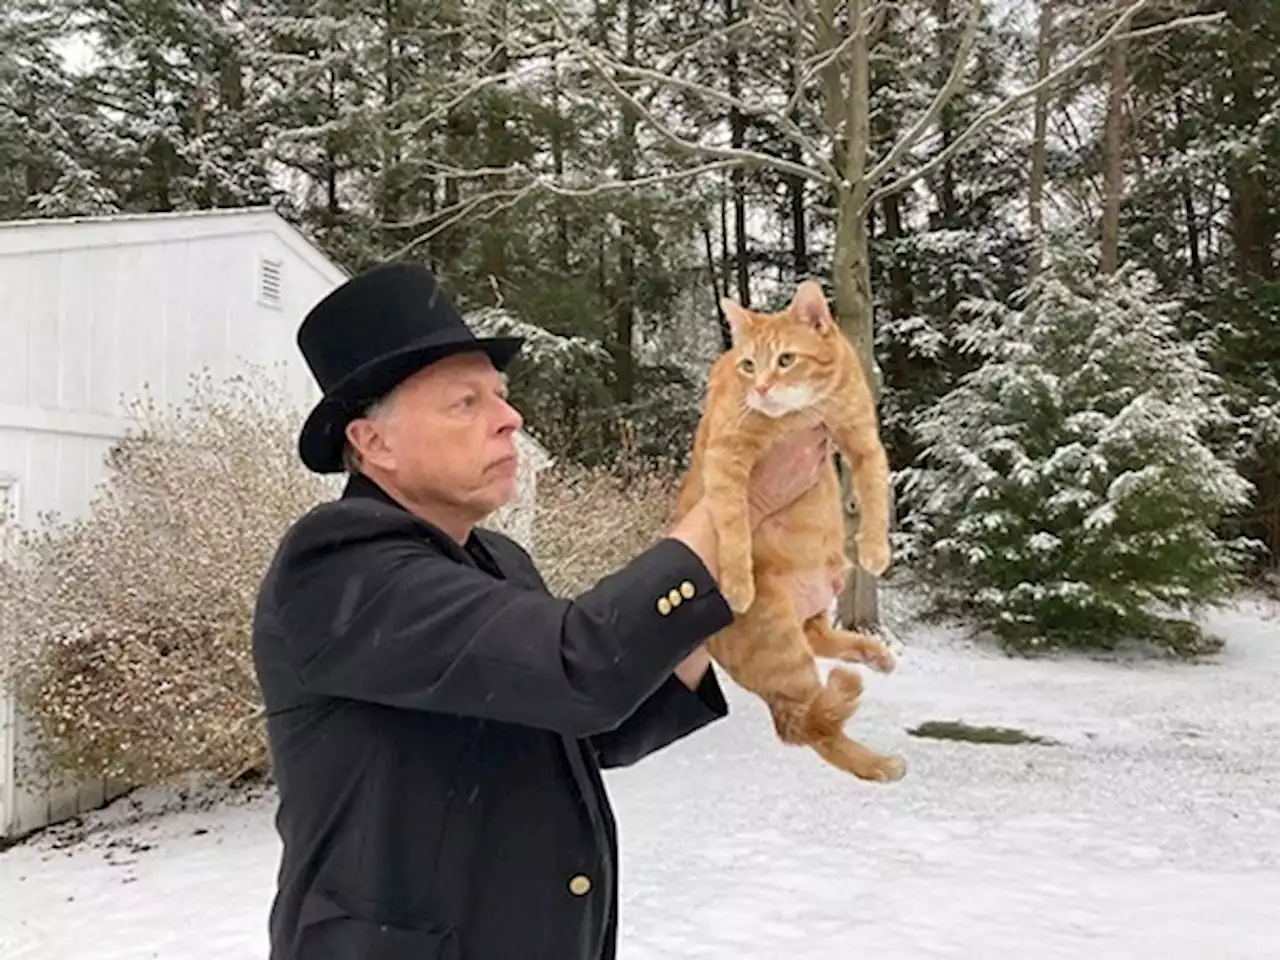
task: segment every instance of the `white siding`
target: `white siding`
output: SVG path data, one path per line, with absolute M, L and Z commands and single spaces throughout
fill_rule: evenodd
M 47 511 L 70 517 L 83 514 L 102 475 L 103 455 L 127 426 L 121 401 L 146 389 L 159 405 L 178 404 L 187 396 L 189 377 L 206 367 L 217 379 L 239 372 L 244 361 L 284 370 L 287 393 L 305 405 L 318 395 L 295 343 L 296 329 L 307 309 L 343 279 L 343 273 L 304 242 L 285 222 L 271 213 L 249 212 L 0 225 L 0 481 L 17 482 L 19 522 L 31 526 Z M 0 836 L 19 834 L 100 804 L 112 791 L 112 785 L 97 783 L 70 789 L 25 792 L 13 790 L 14 754 L 22 750 L 24 724 L 9 697 L 0 696 Z M 260 272 L 263 259 L 278 265 L 278 303 L 263 303 Z

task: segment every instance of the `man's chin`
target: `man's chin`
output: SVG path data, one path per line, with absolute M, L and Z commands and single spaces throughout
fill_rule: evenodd
M 514 476 L 509 478 L 503 477 L 494 479 L 477 499 L 478 505 L 483 507 L 487 516 L 491 515 L 514 502 L 518 491 L 518 482 Z

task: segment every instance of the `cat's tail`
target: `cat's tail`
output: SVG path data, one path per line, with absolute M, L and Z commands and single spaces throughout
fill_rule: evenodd
M 900 780 L 906 773 L 905 761 L 898 757 L 882 755 L 851 739 L 844 733 L 843 726 L 856 710 L 863 690 L 861 675 L 838 666 L 830 672 L 827 682 L 807 704 L 776 702 L 770 704 L 779 735 L 786 742 L 809 746 L 830 764 L 863 780 L 886 782 Z

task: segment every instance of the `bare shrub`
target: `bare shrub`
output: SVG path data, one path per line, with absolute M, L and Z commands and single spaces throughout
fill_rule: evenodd
M 129 405 L 135 428 L 108 452 L 107 476 L 87 514 L 78 520 L 47 517 L 33 530 L 18 531 L 0 574 L 0 616 L 5 626 L 0 643 L 0 677 L 39 727 L 49 772 L 146 784 L 196 769 L 228 777 L 261 764 L 266 754 L 261 708 L 250 650 L 250 628 L 257 587 L 283 532 L 296 517 L 333 493 L 332 480 L 308 473 L 296 458 L 296 429 L 303 411 L 288 407 L 281 386 L 259 368 L 217 385 L 206 375 L 194 378 L 187 404 L 162 410 L 146 396 Z
M 625 565 L 664 533 L 671 517 L 682 474 L 673 462 L 662 460 L 643 460 L 626 452 L 606 465 L 587 467 L 571 464 L 551 466 L 539 476 L 534 552 L 543 575 L 552 591 L 560 596 L 572 596 L 592 586 L 599 579 Z

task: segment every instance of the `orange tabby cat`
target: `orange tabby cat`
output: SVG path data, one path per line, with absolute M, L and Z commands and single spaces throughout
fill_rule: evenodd
M 746 491 L 751 468 L 771 444 L 789 430 L 823 421 L 850 461 L 860 520 L 856 541 L 860 563 L 876 576 L 888 567 L 888 461 L 879 438 L 876 410 L 857 353 L 835 324 L 820 286 L 810 281 L 799 286 L 788 309 L 776 314 L 755 313 L 726 298 L 721 304 L 730 322 L 734 345 L 712 367 L 704 412 L 696 432 L 691 464 L 675 508 L 679 518 L 705 493 L 719 539 L 720 589 L 736 615 L 735 622 L 708 641 L 711 654 L 736 683 L 760 696 L 769 707 L 781 741 L 810 746 L 830 763 L 865 780 L 893 781 L 905 775 L 903 759 L 877 753 L 846 736 L 842 727 L 856 709 L 863 687 L 860 675 L 844 667 L 834 668 L 823 685 L 815 656 L 865 663 L 884 673 L 893 670 L 894 658 L 884 643 L 862 634 L 833 628 L 824 612 L 801 623 L 788 586 L 797 575 L 821 571 L 840 583 L 850 565 L 844 550 L 844 520 L 837 472 L 829 459 L 816 486 L 752 533 Z

